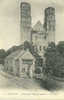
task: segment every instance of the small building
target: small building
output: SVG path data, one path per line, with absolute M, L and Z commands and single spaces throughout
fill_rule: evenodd
M 33 76 L 33 75 L 35 68 L 35 59 L 33 55 L 32 55 L 28 49 L 26 50 L 18 50 L 7 56 L 5 60 L 5 68 L 4 69 L 5 71 L 10 73 L 16 76 L 24 77 L 28 77 L 27 76 L 32 78 Z

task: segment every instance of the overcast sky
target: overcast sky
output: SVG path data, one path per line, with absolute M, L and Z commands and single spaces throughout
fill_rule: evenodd
M 0 0 L 0 48 L 8 49 L 9 48 L 13 45 L 17 45 L 15 44 L 19 45 L 20 43 L 20 27 L 19 23 L 20 25 L 19 16 L 19 2 L 20 4 L 21 0 Z M 56 43 L 59 41 L 64 40 L 64 0 L 29 0 L 27 1 L 31 3 L 32 13 L 32 25 L 33 25 L 38 21 L 36 20 L 41 20 L 42 23 L 44 23 L 44 9 L 49 6 L 52 6 L 56 8 Z M 25 1 L 27 0 L 23 0 L 21 1 Z

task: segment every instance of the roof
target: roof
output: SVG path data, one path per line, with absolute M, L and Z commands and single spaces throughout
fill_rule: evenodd
M 29 0 L 24 1 L 26 0 L 22 0 L 21 4 L 31 5 L 30 4 L 28 1 Z
M 34 59 L 34 57 L 27 48 L 27 51 L 22 55 L 22 59 Z
M 20 57 L 21 55 L 22 59 L 34 59 L 34 57 L 27 48 L 27 50 L 22 49 L 24 50 L 19 49 L 19 50 L 16 51 L 7 56 L 6 59 L 13 58 L 11 59 L 16 59 Z
M 39 21 L 34 25 L 33 30 L 39 32 L 43 32 L 44 31 L 43 24 Z
M 52 6 L 47 7 L 45 10 L 50 9 L 54 10 L 56 9 Z
M 24 52 L 25 51 L 20 49 L 18 50 L 17 50 L 13 52 L 6 57 L 7 59 L 12 58 L 13 58 L 19 54 L 20 52 Z

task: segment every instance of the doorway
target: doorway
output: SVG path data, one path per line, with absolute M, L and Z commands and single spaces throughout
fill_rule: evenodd
M 20 65 L 19 67 L 20 64 L 19 59 L 16 59 L 15 62 L 16 72 L 16 76 L 19 76 L 20 75 L 19 71 L 20 73 Z

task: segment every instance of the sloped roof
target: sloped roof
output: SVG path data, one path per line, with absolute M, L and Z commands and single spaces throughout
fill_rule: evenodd
M 27 48 L 27 51 L 22 55 L 22 59 L 34 59 L 34 57 Z
M 44 31 L 43 24 L 39 21 L 34 25 L 33 30 L 39 32 L 39 31 L 42 32 Z
M 22 49 L 18 50 L 12 53 L 6 57 L 6 59 L 13 58 L 11 59 L 16 59 L 20 57 L 22 57 L 22 59 L 34 59 L 34 57 L 30 52 L 29 50 L 23 50 L 25 49 L 21 50 Z
M 23 54 L 24 50 L 18 49 L 20 50 L 15 50 L 17 51 L 13 52 L 6 57 L 7 59 L 16 57 L 21 51 Z

